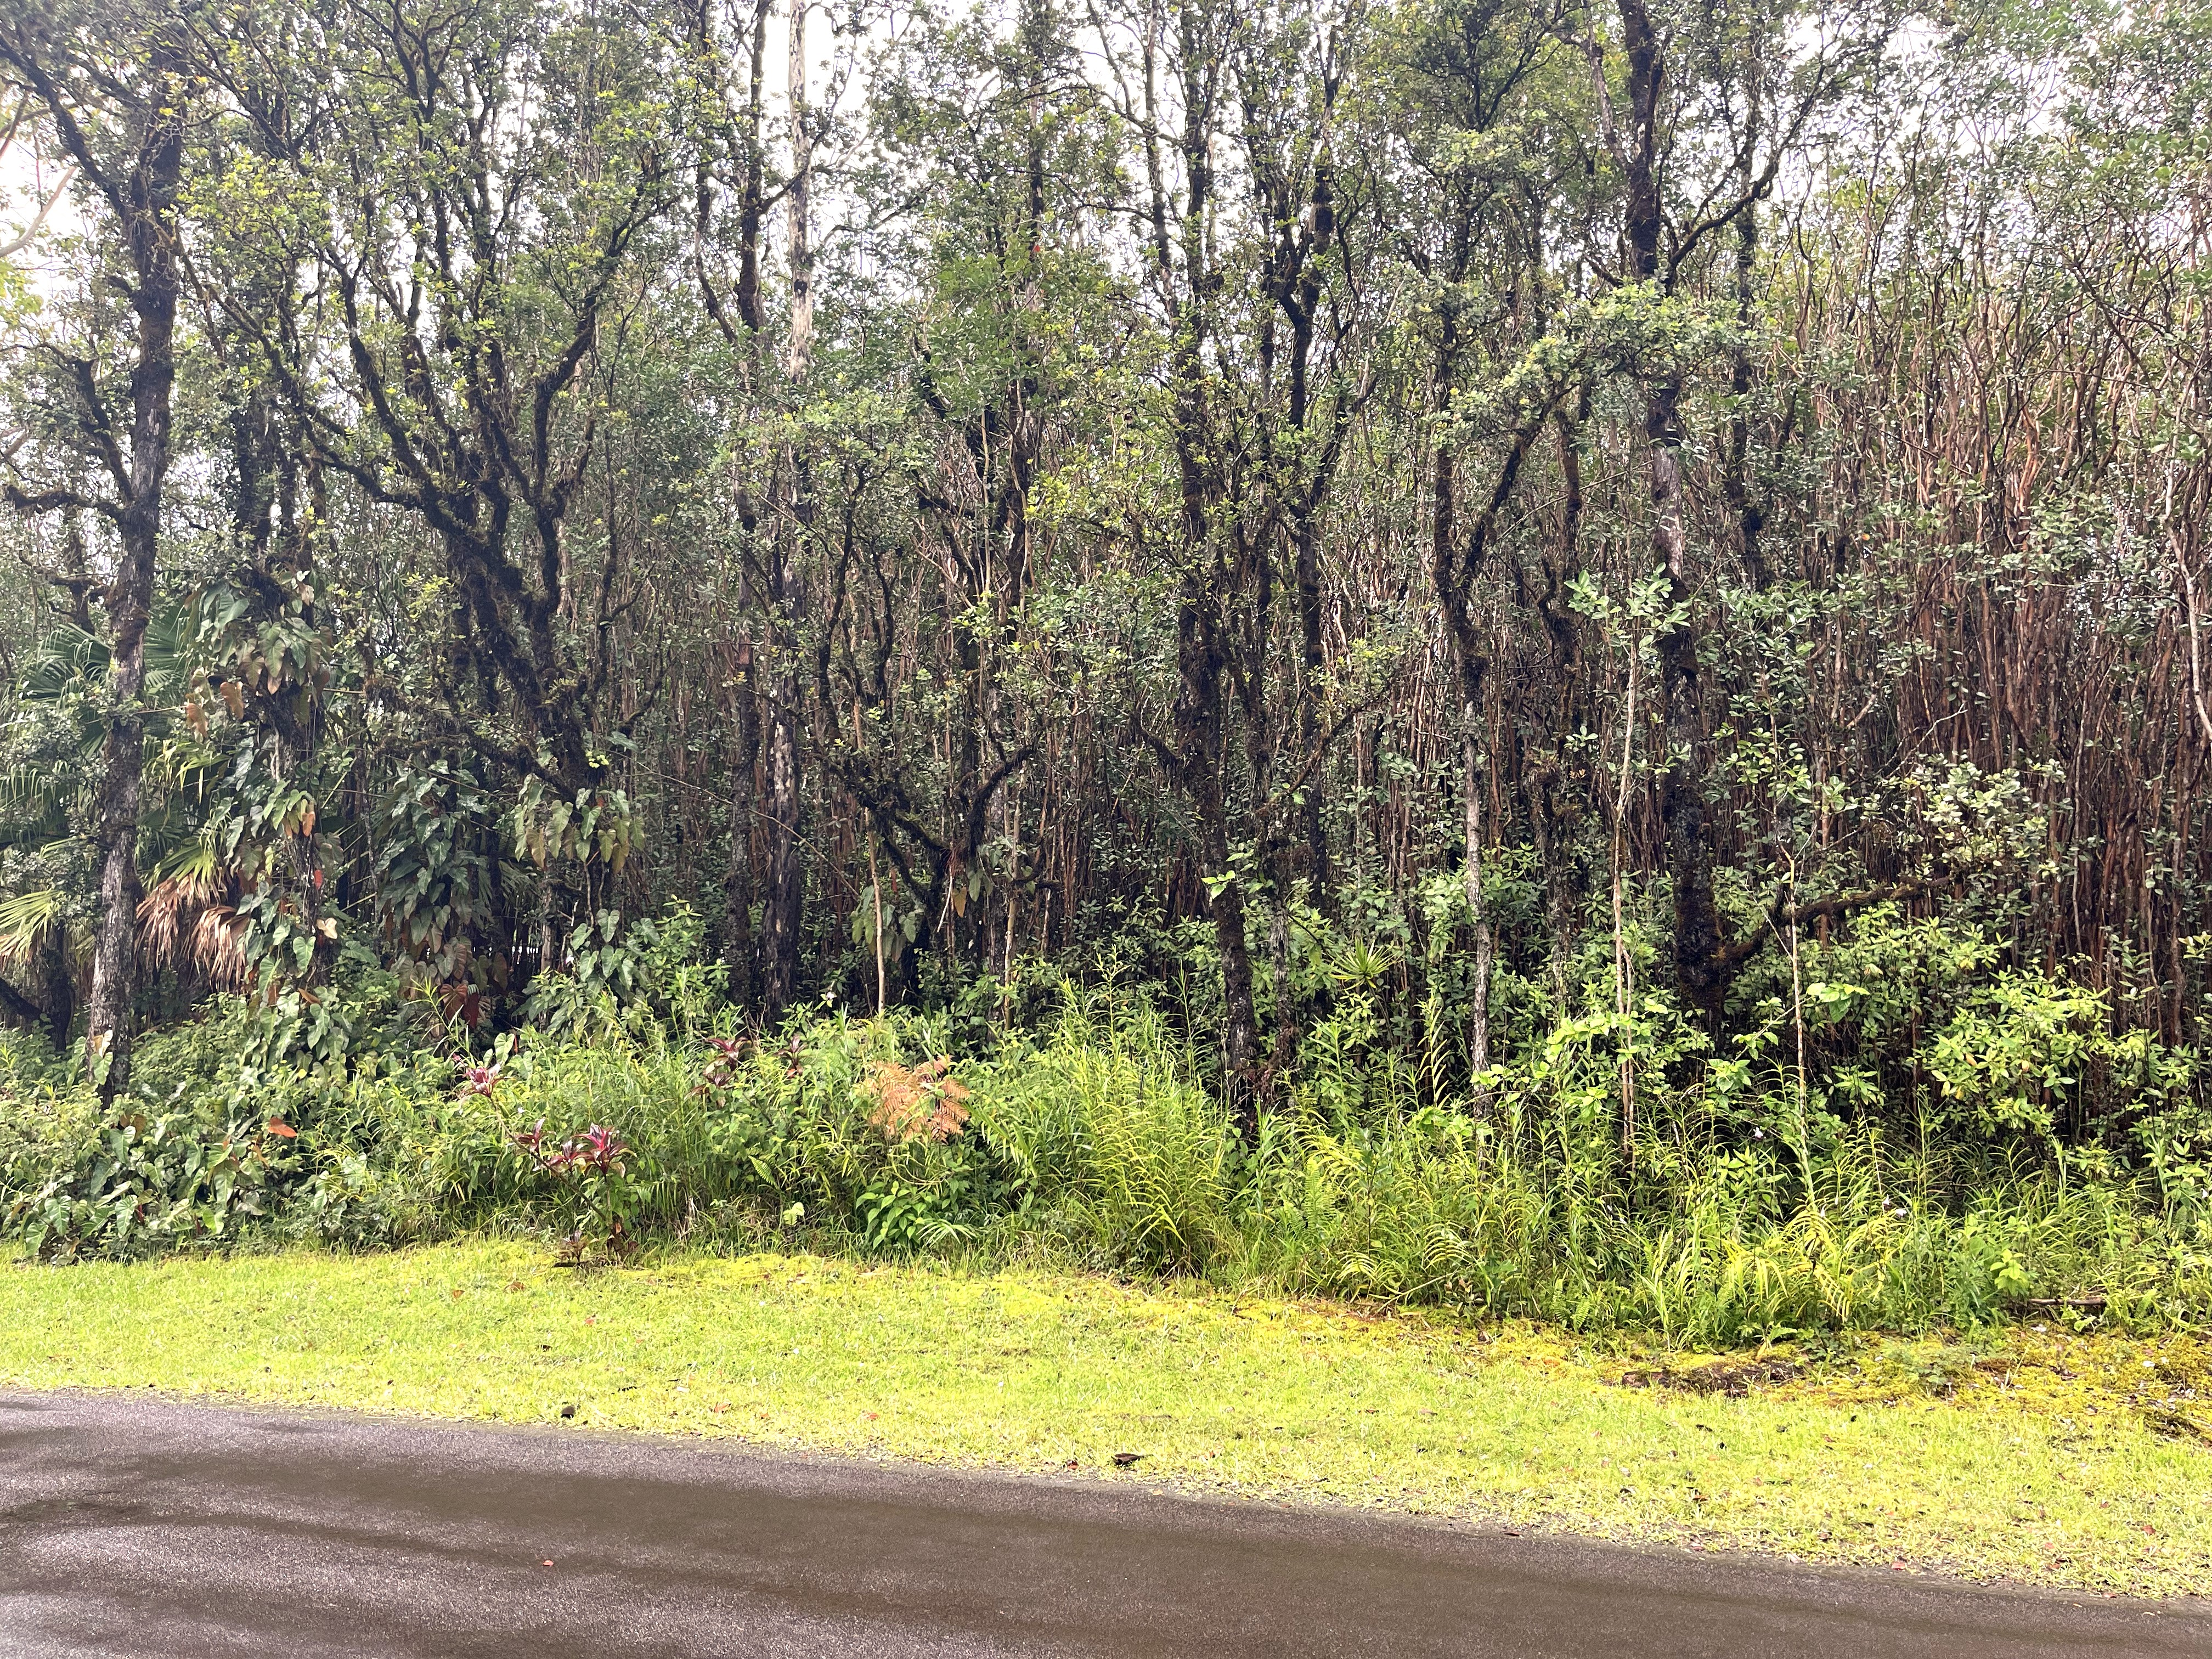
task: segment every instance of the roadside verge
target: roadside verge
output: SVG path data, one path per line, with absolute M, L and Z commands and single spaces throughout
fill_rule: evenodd
M 1017 1470 L 1076 1470 L 1252 1498 L 1370 1506 L 1637 1541 L 1732 1548 L 2113 1592 L 2179 1595 L 2212 1584 L 2212 1448 L 2197 1437 L 2212 1410 L 2205 1345 L 2024 1331 L 1978 1346 L 1885 1343 L 1705 1358 L 1607 1351 L 1553 1331 L 1468 1328 L 1433 1319 L 1066 1274 L 974 1273 L 801 1256 L 671 1257 L 623 1269 L 565 1271 L 526 1244 L 476 1241 L 367 1257 L 295 1254 L 0 1271 L 0 1384 L 15 1388 L 150 1389 L 171 1395 L 732 1437 L 756 1444 Z

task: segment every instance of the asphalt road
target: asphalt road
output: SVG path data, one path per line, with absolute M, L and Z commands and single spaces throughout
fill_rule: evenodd
M 1068 1655 L 1847 1656 L 1851 1657 L 2212 1654 L 2212 1603 L 2144 1604 L 2001 1591 L 1873 1571 L 1815 1571 L 1742 1558 L 1628 1549 L 1318 1510 L 1188 1499 L 1106 1479 L 1030 1481 L 815 1458 L 767 1458 L 641 1438 L 190 1407 L 150 1398 L 0 1395 L 0 1655 L 509 1656 Z

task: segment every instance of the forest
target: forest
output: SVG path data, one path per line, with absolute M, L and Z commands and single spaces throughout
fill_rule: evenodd
M 653 1238 L 1070 1261 L 1732 1340 L 1808 1328 L 1954 1327 L 2017 1316 L 2197 1327 L 2212 1309 L 2212 13 L 2181 0 L 11 0 L 0 12 L 0 1218 L 21 1250 L 58 1259 L 304 1238 L 356 1249 L 489 1227 L 616 1254 Z

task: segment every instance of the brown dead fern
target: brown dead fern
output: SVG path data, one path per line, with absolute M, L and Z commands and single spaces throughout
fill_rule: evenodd
M 933 1058 L 909 1068 L 894 1060 L 872 1063 L 859 1092 L 871 1102 L 866 1121 L 895 1144 L 925 1139 L 943 1143 L 961 1133 L 968 1121 L 968 1090 L 948 1074 L 951 1062 L 945 1058 Z

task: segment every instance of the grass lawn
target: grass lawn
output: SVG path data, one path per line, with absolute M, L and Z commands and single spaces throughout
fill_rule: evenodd
M 2171 1595 L 2212 1587 L 2212 1347 L 2187 1338 L 2148 1341 L 2021 1331 L 1974 1347 L 1873 1343 L 1832 1352 L 1735 1398 L 1636 1378 L 1658 1363 L 1538 1329 L 1493 1328 L 1078 1276 L 862 1264 L 804 1256 L 672 1257 L 621 1270 L 563 1271 L 530 1245 L 481 1241 L 368 1257 L 293 1254 L 111 1266 L 0 1267 L 0 1385 L 155 1389 L 176 1396 L 635 1430 L 1006 1469 L 1105 1471 L 1116 1451 L 1143 1453 L 1133 1478 L 1249 1497 L 1360 1504 L 1636 1539 L 1927 1568 L 2090 1589 Z M 1669 1357 L 1677 1379 L 1698 1362 Z

